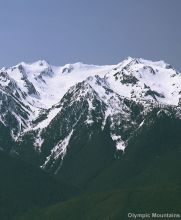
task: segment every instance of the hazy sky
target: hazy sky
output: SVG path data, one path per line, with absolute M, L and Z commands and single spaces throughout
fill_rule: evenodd
M 92 64 L 114 64 L 119 62 L 128 56 L 157 60 L 162 59 L 181 70 L 181 0 L 12 0 L 0 0 L 0 67 L 5 66 L 11 66 L 21 61 L 30 62 L 40 59 L 44 59 L 55 65 L 62 65 L 66 63 L 72 63 L 80 61 Z

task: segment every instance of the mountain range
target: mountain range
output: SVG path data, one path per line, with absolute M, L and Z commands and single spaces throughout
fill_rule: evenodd
M 23 62 L 9 68 L 1 68 L 0 73 L 0 147 L 2 158 L 8 158 L 8 163 L 21 163 L 23 168 L 17 168 L 13 165 L 13 173 L 20 169 L 26 169 L 32 175 L 32 170 L 37 172 L 37 181 L 41 183 L 45 177 L 51 182 L 49 189 L 53 194 L 56 188 L 58 196 L 49 200 L 49 193 L 43 195 L 49 202 L 33 204 L 34 198 L 30 198 L 29 193 L 26 198 L 32 204 L 11 214 L 10 218 L 2 214 L 2 219 L 12 219 L 21 213 L 28 212 L 17 219 L 75 219 L 68 211 L 69 209 L 77 215 L 76 219 L 118 219 L 127 219 L 126 214 L 131 210 L 137 212 L 141 209 L 148 212 L 156 210 L 160 212 L 166 211 L 177 212 L 181 211 L 178 199 L 181 191 L 180 186 L 180 167 L 181 139 L 180 135 L 181 127 L 181 74 L 170 65 L 161 60 L 156 62 L 137 58 L 128 58 L 116 65 L 97 66 L 80 63 L 70 64 L 58 67 L 54 66 L 43 60 L 28 64 Z M 26 179 L 22 171 L 21 183 Z M 17 192 L 13 191 L 12 195 L 17 196 Z M 2 201 L 8 196 L 3 194 Z M 6 164 L 6 160 L 2 159 L 2 164 Z M 36 197 L 41 196 L 36 191 Z M 31 183 L 32 190 L 36 189 Z M 156 202 L 153 196 L 157 197 Z M 21 200 L 25 200 L 24 196 Z

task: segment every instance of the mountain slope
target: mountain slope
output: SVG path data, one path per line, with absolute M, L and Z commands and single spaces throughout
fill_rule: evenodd
M 53 176 L 48 175 L 35 167 L 24 162 L 16 159 L 0 151 L 0 171 L 1 175 L 0 188 L 0 220 L 11 220 L 21 213 L 26 212 L 33 208 L 38 208 L 47 206 L 66 199 L 76 194 L 76 189 L 61 183 L 52 177 Z
M 126 147 L 125 154 L 120 159 L 115 161 L 94 179 L 88 186 L 88 191 L 101 191 L 119 188 L 133 187 L 143 187 L 148 185 L 152 186 L 153 185 L 176 184 L 180 184 L 181 180 L 180 169 L 180 159 L 181 155 L 180 151 L 181 141 L 180 135 L 181 125 L 181 121 L 174 118 L 171 118 L 164 114 L 158 116 L 154 113 L 152 117 L 147 118 L 148 121 L 153 120 L 153 117 L 155 117 L 155 121 L 147 128 L 146 123 L 137 134 L 130 139 L 129 144 L 127 149 Z
M 181 206 L 179 204 L 181 191 L 179 187 L 174 186 L 170 185 L 166 185 L 165 187 L 156 187 L 134 188 L 125 190 L 108 192 L 93 194 L 66 201 L 66 202 L 57 204 L 53 206 L 41 210 L 37 210 L 29 213 L 20 218 L 20 220 L 50 220 L 48 219 L 56 220 L 63 219 L 72 220 L 76 219 L 83 220 L 93 220 L 97 219 L 102 220 L 106 219 L 115 220 L 124 219 L 124 220 L 128 219 L 128 213 L 151 213 L 155 213 L 159 214 L 166 213 L 170 213 L 170 217 L 172 218 L 174 212 L 179 219 Z
M 86 192 L 83 196 L 60 203 L 45 209 L 29 212 L 20 219 L 24 220 L 35 219 L 55 219 L 92 219 L 111 219 L 115 220 L 120 219 L 128 219 L 128 213 L 171 213 L 179 214 L 181 209 L 180 203 L 181 187 L 180 189 L 181 179 L 180 169 L 181 163 L 181 147 L 181 139 L 180 135 L 181 125 L 181 121 L 170 117 L 163 112 L 158 113 L 155 109 L 155 112 L 151 112 L 146 123 L 155 118 L 150 127 L 144 125 L 138 133 L 136 138 L 132 137 L 128 146 L 125 150 L 124 155 L 117 160 L 113 160 L 107 165 L 96 175 L 90 179 L 86 186 Z M 81 176 L 81 172 L 76 174 Z

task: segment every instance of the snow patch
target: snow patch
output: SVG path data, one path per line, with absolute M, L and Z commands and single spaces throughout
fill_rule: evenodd
M 72 130 L 69 135 L 62 140 L 51 150 L 51 154 L 47 157 L 45 162 L 41 167 L 41 168 L 45 168 L 47 163 L 51 160 L 50 159 L 56 160 L 56 158 L 57 160 L 60 156 L 62 160 L 62 162 L 65 156 L 67 151 L 67 147 L 71 138 L 72 134 L 73 134 L 73 130 Z
M 124 151 L 126 147 L 125 143 L 121 138 L 121 136 L 113 134 L 111 134 L 112 141 L 113 140 L 116 144 L 116 146 L 117 150 L 121 150 Z
M 41 130 L 47 127 L 54 118 L 61 110 L 61 108 L 54 108 L 52 109 L 51 109 L 47 116 L 47 118 L 36 125 L 33 129 L 34 130 L 41 129 Z

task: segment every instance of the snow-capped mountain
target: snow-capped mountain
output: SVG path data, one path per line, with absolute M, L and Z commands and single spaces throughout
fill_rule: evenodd
M 18 105 L 18 103 L 21 103 L 21 111 L 26 113 L 18 114 L 15 110 L 10 110 L 13 118 L 17 123 L 18 128 L 14 128 L 12 131 L 12 136 L 13 134 L 15 139 L 24 129 L 31 129 L 31 122 L 36 119 L 39 114 L 41 114 L 41 110 L 48 109 L 50 108 L 59 101 L 70 87 L 78 82 L 83 80 L 87 77 L 88 73 L 95 74 L 96 72 L 103 73 L 112 67 L 100 67 L 91 65 L 87 65 L 79 63 L 74 64 L 70 64 L 60 67 L 51 66 L 45 61 L 39 61 L 31 64 L 21 63 L 11 68 L 2 68 L 0 71 L 0 86 L 1 96 L 7 95 L 7 97 L 1 99 L 3 103 L 2 103 L 1 107 L 3 111 L 1 115 L 1 122 L 8 126 L 9 125 L 5 117 L 6 117 L 8 111 L 10 106 L 9 106 L 4 113 L 3 106 L 6 106 L 5 99 L 8 99 L 8 103 L 13 101 L 13 105 Z M 17 106 L 13 108 L 17 110 Z M 13 99 L 10 102 L 9 99 Z
M 109 143 L 110 151 L 110 157 L 117 158 L 119 150 L 122 153 L 129 144 L 129 140 L 137 134 L 146 125 L 148 126 L 164 114 L 180 119 L 181 115 L 181 110 L 179 104 L 181 96 L 181 73 L 177 72 L 172 66 L 161 61 L 156 62 L 128 57 L 127 59 L 117 65 L 99 66 L 82 64 L 82 63 L 69 64 L 60 67 L 52 66 L 47 61 L 40 61 L 30 64 L 22 63 L 10 68 L 1 68 L 0 73 L 0 118 L 2 130 L 10 134 L 14 142 L 13 147 L 9 146 L 5 148 L 28 160 L 36 160 L 39 166 L 52 172 L 58 173 L 64 163 L 64 159 L 73 153 L 76 155 L 86 146 L 90 148 L 94 142 L 98 142 L 99 146 L 106 145 L 106 139 Z M 5 149 L 2 144 L 1 148 Z
M 117 93 L 126 97 L 133 98 L 131 99 L 137 98 L 153 100 L 164 104 L 177 105 L 181 94 L 181 74 L 174 70 L 171 65 L 167 64 L 162 61 L 156 62 L 149 61 L 141 59 L 135 59 L 129 58 L 124 61 L 115 68 L 108 74 L 106 76 L 107 79 L 114 88 Z

